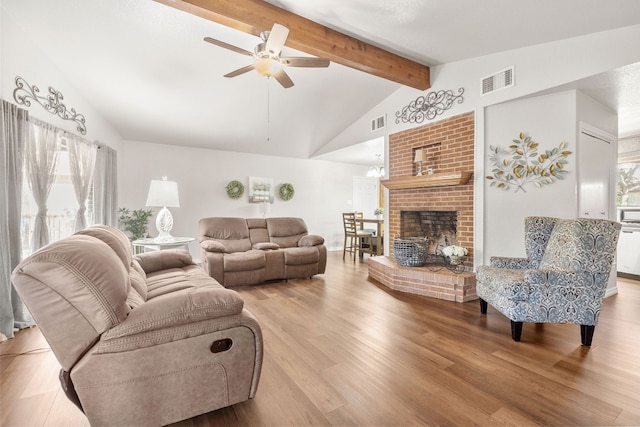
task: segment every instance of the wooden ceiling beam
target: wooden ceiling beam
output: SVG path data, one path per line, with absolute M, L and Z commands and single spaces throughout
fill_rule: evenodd
M 176 8 L 223 25 L 257 36 L 264 30 L 270 30 L 275 22 L 287 27 L 290 31 L 285 46 L 319 57 L 386 79 L 423 91 L 430 87 L 430 71 L 429 67 L 387 51 L 314 22 L 261 0 L 154 0 L 160 3 Z

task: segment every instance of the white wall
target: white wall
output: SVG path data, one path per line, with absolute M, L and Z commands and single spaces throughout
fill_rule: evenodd
M 12 102 L 16 76 L 21 76 L 44 91 L 50 86 L 62 91 L 66 105 L 85 115 L 87 123 L 87 139 L 100 141 L 118 150 L 120 206 L 143 207 L 149 180 L 165 175 L 188 184 L 185 202 L 190 201 L 188 217 L 181 220 L 176 210 L 176 231 L 188 235 L 195 233 L 193 221 L 202 216 L 221 213 L 226 215 L 259 216 L 256 206 L 227 199 L 223 188 L 230 179 L 246 180 L 246 176 L 273 176 L 277 183 L 292 182 L 297 190 L 296 198 L 287 203 L 277 200 L 270 215 L 298 215 L 304 217 L 312 230 L 317 229 L 324 234 L 330 247 L 341 247 L 342 232 L 340 224 L 328 226 L 339 220 L 339 212 L 352 209 L 345 201 L 350 200 L 352 176 L 366 173 L 358 166 L 315 161 L 286 159 L 197 150 L 172 147 L 123 141 L 118 134 L 82 96 L 81 92 L 59 71 L 54 61 L 38 48 L 37 44 L 3 12 L 0 16 L 0 96 Z M 484 227 L 476 227 L 476 266 L 498 245 L 485 241 L 485 235 L 496 222 L 490 217 L 506 209 L 503 202 L 494 205 L 493 195 L 485 197 L 484 168 L 485 150 L 490 142 L 485 136 L 504 138 L 500 133 L 511 134 L 513 129 L 485 129 L 485 107 L 534 93 L 628 64 L 640 61 L 640 49 L 610 47 L 628 45 L 628 40 L 640 39 L 640 25 L 623 28 L 444 65 L 431 68 L 432 88 L 424 92 L 402 87 L 318 151 L 324 152 L 417 126 L 394 121 L 396 113 L 418 96 L 434 90 L 465 88 L 464 102 L 453 107 L 435 120 L 470 111 L 476 112 L 476 217 Z M 481 97 L 479 93 L 480 78 L 514 65 L 516 86 Z M 583 108 L 578 94 L 577 113 L 585 121 L 613 133 L 611 123 L 593 123 L 601 113 L 588 101 Z M 28 108 L 31 115 L 76 133 L 74 123 L 63 120 L 47 112 L 37 104 Z M 374 134 L 370 133 L 370 120 L 385 113 L 388 119 L 387 128 Z M 529 131 L 539 141 L 548 132 L 540 126 L 541 130 Z M 130 184 L 141 180 L 145 183 L 140 187 Z M 549 141 L 562 137 L 564 124 L 563 129 Z M 564 212 L 554 204 L 549 209 Z
M 488 263 L 491 255 L 524 256 L 524 217 L 532 215 L 567 217 L 579 216 L 578 210 L 577 187 L 578 177 L 577 156 L 579 136 L 579 123 L 584 122 L 612 134 L 617 134 L 617 114 L 580 92 L 573 90 L 507 102 L 485 108 L 484 133 L 485 147 L 483 183 L 484 199 L 484 263 Z M 538 151 L 555 148 L 561 141 L 567 142 L 567 150 L 572 151 L 565 169 L 570 172 L 565 179 L 539 188 L 530 184 L 525 187 L 526 192 L 503 191 L 490 186 L 490 181 L 484 177 L 492 173 L 488 158 L 490 145 L 507 148 L 520 132 L 525 132 L 540 144 Z M 615 184 L 615 154 L 608 160 L 612 163 L 610 180 Z M 610 212 L 615 213 L 614 198 L 615 191 L 611 191 Z M 612 153 L 617 153 L 617 144 L 611 147 Z
M 133 141 L 125 141 L 119 155 L 119 180 L 123 187 L 119 199 L 120 206 L 135 209 L 144 208 L 150 181 L 165 176 L 179 184 L 180 208 L 170 208 L 174 218 L 172 235 L 197 237 L 199 218 L 216 216 L 263 217 L 259 204 L 249 204 L 247 194 L 249 176 L 274 178 L 276 189 L 275 203 L 271 205 L 270 217 L 285 216 L 302 217 L 307 224 L 310 232 L 323 236 L 328 249 L 343 249 L 343 230 L 341 213 L 353 209 L 347 202 L 352 199 L 352 177 L 365 175 L 368 168 L 364 166 L 322 161 L 297 159 L 173 146 Z M 245 195 L 236 201 L 228 198 L 225 187 L 232 180 L 238 180 L 245 185 Z M 295 196 L 289 201 L 280 200 L 277 192 L 279 185 L 286 182 L 291 183 L 295 189 Z M 199 248 L 194 242 L 191 246 L 191 254 L 199 259 Z M 154 216 L 150 222 L 151 236 L 156 235 Z
M 46 52 L 41 51 L 37 45 L 4 11 L 0 16 L 0 97 L 9 102 L 17 104 L 13 97 L 13 92 L 16 87 L 15 80 L 17 76 L 24 78 L 30 85 L 38 86 L 40 95 L 46 95 L 50 86 L 61 92 L 64 97 L 62 102 L 68 109 L 75 108 L 76 112 L 85 116 L 86 135 L 81 135 L 76 128 L 77 124 L 70 120 L 64 120 L 56 115 L 50 113 L 33 100 L 30 107 L 18 105 L 22 108 L 28 110 L 30 115 L 92 141 L 98 141 L 119 150 L 122 139 L 118 133 L 84 98 L 81 92 L 63 74 Z
M 462 61 L 431 67 L 431 88 L 424 91 L 403 87 L 391 95 L 315 153 L 320 154 L 380 136 L 396 133 L 407 129 L 426 124 L 396 123 L 396 113 L 413 100 L 432 91 L 464 89 L 464 102 L 457 104 L 432 121 L 439 120 L 469 111 L 480 111 L 487 106 L 533 94 L 627 65 L 640 62 L 640 50 L 629 46 L 628 40 L 640 40 L 640 24 L 619 29 L 591 34 L 584 36 L 507 51 Z M 515 86 L 481 96 L 481 79 L 512 66 L 515 66 Z M 372 118 L 387 114 L 387 128 L 371 133 L 370 122 Z
M 477 179 L 482 179 L 484 190 L 484 263 L 488 264 L 490 256 L 525 256 L 524 245 L 524 218 L 531 215 L 565 217 L 575 217 L 577 200 L 576 190 L 576 99 L 575 90 L 561 93 L 508 102 L 485 108 L 485 141 L 484 174 Z M 489 186 L 491 182 L 484 177 L 491 174 L 491 167 L 488 160 L 488 146 L 492 145 L 508 149 L 513 139 L 517 139 L 520 132 L 526 133 L 539 143 L 538 153 L 555 148 L 563 141 L 567 142 L 567 150 L 571 151 L 566 168 L 570 173 L 565 179 L 539 188 L 531 184 L 524 186 L 524 191 L 504 190 Z
M 485 234 L 498 222 L 490 217 L 494 215 L 504 219 L 504 206 L 500 202 L 496 205 L 490 196 L 485 196 L 485 152 L 491 142 L 484 138 L 500 133 L 501 129 L 485 129 L 485 108 L 547 91 L 574 81 L 635 63 L 640 62 L 640 50 L 628 47 L 628 40 L 640 39 L 640 25 L 623 28 L 494 54 L 430 68 L 432 88 L 423 91 L 402 87 L 316 152 L 319 154 L 367 140 L 372 137 L 385 136 L 428 123 L 428 121 L 419 124 L 396 122 L 396 113 L 416 98 L 433 91 L 451 90 L 456 94 L 459 88 L 465 89 L 462 104 L 457 103 L 433 120 L 439 120 L 474 110 L 476 117 L 476 168 L 474 175 L 475 198 L 474 202 L 475 226 L 474 264 L 478 266 L 486 261 L 494 248 L 501 246 L 499 242 L 489 243 L 491 236 Z M 575 129 L 577 117 L 605 130 L 611 129 L 614 123 L 617 131 L 617 118 L 605 113 L 607 124 L 594 123 L 602 118 L 592 99 L 586 107 L 582 107 L 578 97 L 578 111 L 574 98 L 570 122 L 574 129 L 571 138 L 575 149 Z M 515 86 L 483 96 L 480 95 L 481 79 L 511 66 L 515 66 Z M 372 134 L 370 130 L 370 119 L 387 114 L 387 128 Z M 514 234 L 508 250 L 524 251 L 520 226 L 512 229 Z M 569 213 L 555 205 L 547 210 L 551 213 Z M 533 215 L 538 209 L 535 204 L 527 204 L 525 209 Z M 542 129 L 534 137 L 539 140 L 548 132 Z M 575 207 L 575 190 L 570 196 Z M 569 118 L 563 110 L 558 117 Z M 508 223 L 517 223 L 515 219 L 507 218 Z M 492 225 L 484 226 L 488 220 Z
M 482 263 L 488 264 L 491 255 L 524 257 L 524 218 L 531 215 L 570 218 L 579 217 L 577 188 L 580 177 L 577 163 L 579 147 L 579 123 L 583 122 L 612 134 L 617 135 L 617 114 L 580 92 L 571 90 L 563 92 L 512 101 L 484 108 L 484 130 L 485 149 L 483 183 L 484 200 L 483 225 L 484 246 Z M 491 174 L 491 166 L 488 159 L 488 145 L 498 145 L 506 149 L 521 131 L 526 133 L 539 143 L 538 153 L 555 148 L 562 141 L 567 142 L 567 150 L 572 151 L 565 168 L 570 172 L 565 179 L 539 188 L 531 184 L 524 186 L 525 191 L 506 191 L 491 187 L 485 176 Z M 602 159 L 610 162 L 610 196 L 609 205 L 610 219 L 615 220 L 615 168 L 617 145 L 615 141 L 610 148 L 611 154 L 610 159 Z M 617 294 L 615 274 L 611 274 L 606 295 Z
M 81 92 L 68 80 L 55 63 L 4 11 L 0 16 L 0 97 L 14 103 L 15 76 L 21 76 L 30 84 L 38 86 L 42 95 L 52 86 L 64 95 L 64 104 L 85 116 L 87 133 L 84 138 L 111 146 L 118 151 L 119 205 L 135 209 L 144 207 L 150 180 L 165 175 L 179 183 L 181 207 L 171 209 L 174 216 L 174 235 L 196 236 L 198 219 L 207 216 L 229 216 L 258 217 L 262 215 L 258 205 L 248 203 L 246 194 L 241 200 L 231 200 L 226 195 L 225 187 L 230 180 L 238 179 L 248 187 L 248 176 L 274 177 L 276 187 L 285 182 L 293 183 L 296 191 L 295 198 L 285 203 L 277 195 L 269 216 L 298 216 L 304 218 L 311 231 L 325 237 L 327 246 L 333 249 L 341 249 L 343 244 L 342 212 L 354 209 L 346 202 L 351 201 L 353 176 L 365 176 L 367 168 L 363 166 L 330 162 L 273 157 L 178 147 L 122 140 L 121 136 L 83 97 Z M 52 115 L 35 102 L 29 107 L 21 106 L 28 110 L 30 115 L 77 134 L 76 123 Z M 194 243 L 191 251 L 199 257 Z M 155 216 L 150 226 L 154 231 Z

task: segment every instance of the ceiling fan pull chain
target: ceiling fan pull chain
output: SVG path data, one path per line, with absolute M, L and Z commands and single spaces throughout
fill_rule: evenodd
M 271 141 L 270 140 L 270 77 L 267 77 L 267 142 Z

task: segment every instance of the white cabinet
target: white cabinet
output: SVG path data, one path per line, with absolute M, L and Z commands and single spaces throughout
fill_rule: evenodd
M 585 124 L 581 124 L 578 147 L 578 217 L 597 218 L 608 219 L 611 193 L 611 170 L 613 151 L 612 137 L 594 128 L 586 127 Z
M 637 275 L 640 275 L 640 228 L 634 229 L 623 227 L 619 237 L 617 255 L 617 269 L 619 272 Z

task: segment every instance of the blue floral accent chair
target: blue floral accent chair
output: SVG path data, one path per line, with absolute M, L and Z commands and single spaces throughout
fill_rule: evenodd
M 488 303 L 511 320 L 512 339 L 520 342 L 523 323 L 572 323 L 581 325 L 581 345 L 590 346 L 612 268 L 621 224 L 603 219 L 564 219 L 545 217 L 526 217 L 525 222 L 525 241 L 527 258 L 491 257 L 490 266 L 479 266 L 476 276 L 476 288 L 480 301 L 481 313 L 486 314 Z

